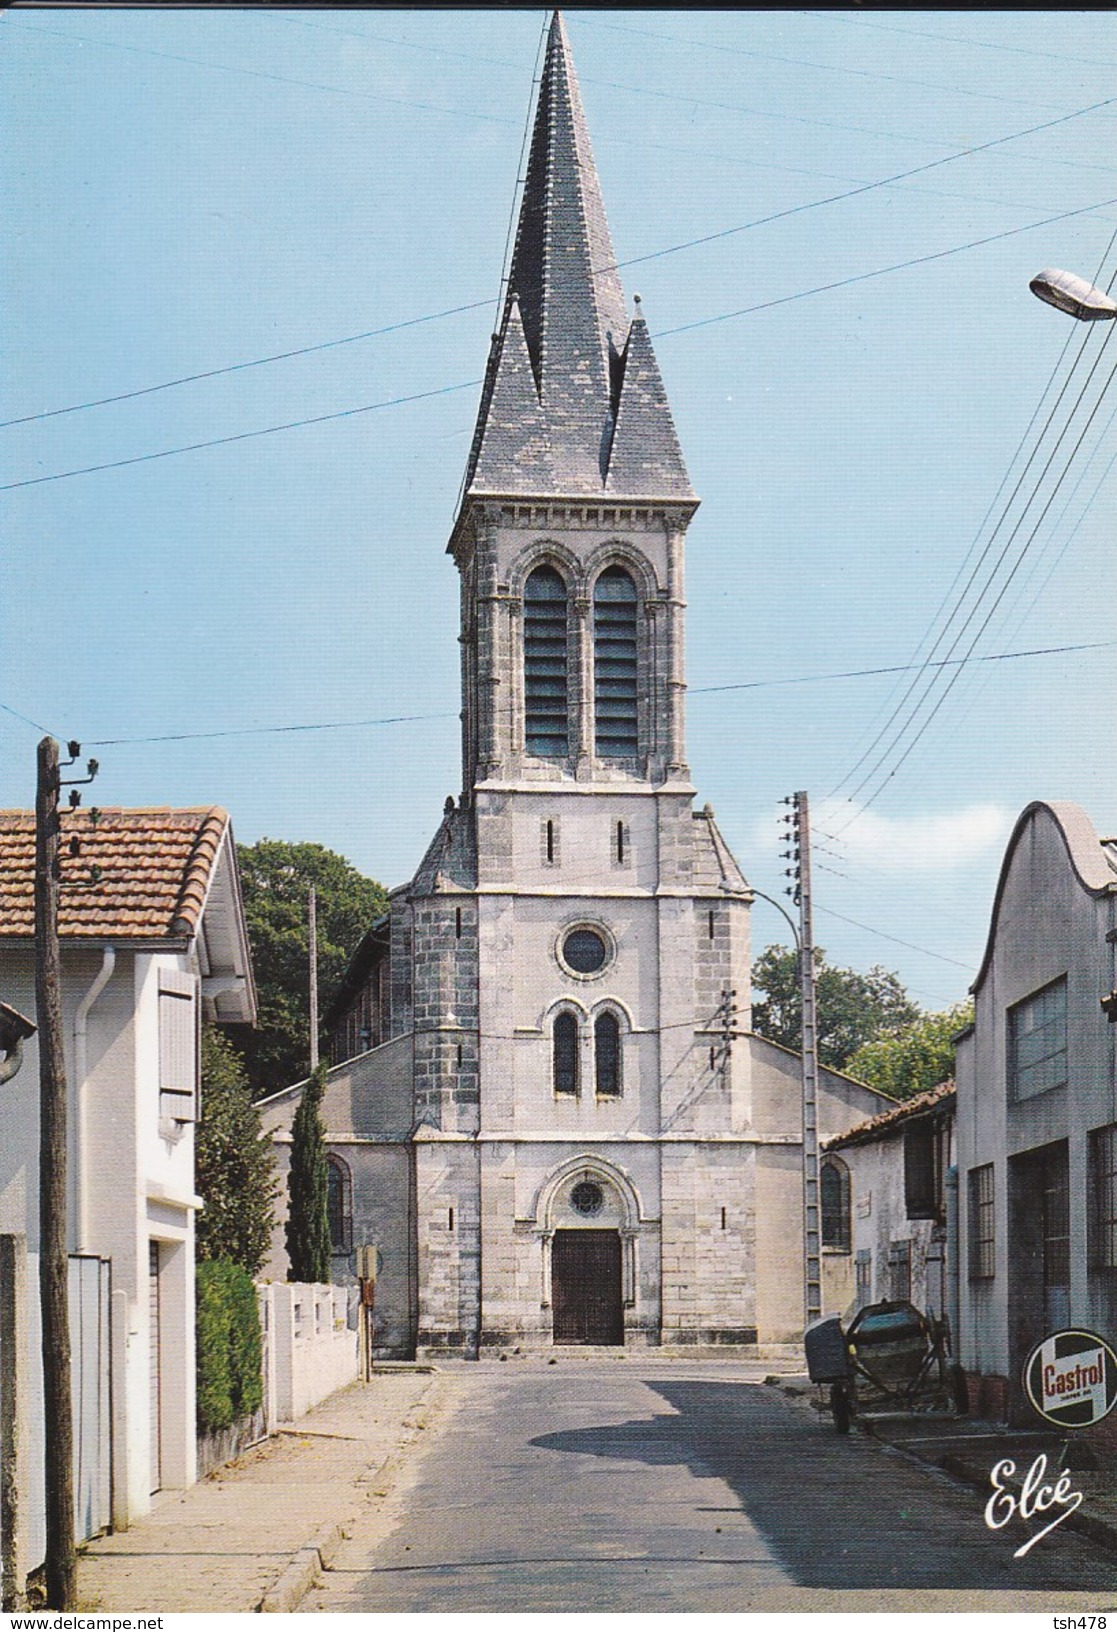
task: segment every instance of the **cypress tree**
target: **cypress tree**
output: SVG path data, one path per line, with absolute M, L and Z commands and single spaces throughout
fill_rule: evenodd
M 291 1282 L 327 1282 L 330 1277 L 330 1238 L 327 1205 L 327 1165 L 323 1127 L 319 1113 L 326 1082 L 326 1065 L 320 1064 L 312 1075 L 304 1091 L 293 1121 L 290 1169 L 288 1176 L 289 1211 L 286 1227 L 286 1241 L 290 1265 L 288 1277 Z

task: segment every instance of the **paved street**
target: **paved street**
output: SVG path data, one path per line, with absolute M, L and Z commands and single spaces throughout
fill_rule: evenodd
M 982 1493 L 962 1488 L 855 1432 L 842 1440 L 806 1406 L 761 1383 L 765 1365 L 563 1358 L 554 1366 L 537 1359 L 447 1368 L 439 1382 L 440 1405 L 388 1504 L 361 1517 L 304 1608 L 334 1611 L 718 1611 L 808 1608 L 1041 1608 L 1117 1604 L 1117 1566 L 1112 1556 L 1060 1528 L 1019 1560 L 1011 1556 L 1028 1531 L 986 1529 Z

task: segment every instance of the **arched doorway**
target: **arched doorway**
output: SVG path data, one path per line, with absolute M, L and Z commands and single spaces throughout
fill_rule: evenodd
M 551 1295 L 553 1322 L 553 1340 L 556 1344 L 618 1346 L 624 1344 L 624 1284 L 622 1238 L 619 1226 L 623 1218 L 623 1205 L 611 1186 L 597 1175 L 572 1175 L 555 1198 L 555 1227 L 551 1240 Z

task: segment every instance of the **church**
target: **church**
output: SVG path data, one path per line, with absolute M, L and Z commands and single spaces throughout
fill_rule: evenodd
M 369 927 L 327 1019 L 335 1047 L 322 1113 L 328 1136 L 334 1279 L 353 1279 L 359 1246 L 379 1247 L 375 1341 L 381 1355 L 531 1351 L 565 1345 L 719 1347 L 799 1340 L 803 1323 L 802 1124 L 798 1056 L 750 1032 L 750 888 L 708 808 L 696 808 L 685 747 L 684 548 L 697 507 L 644 316 L 625 304 L 562 16 L 551 25 L 506 295 L 490 353 L 460 506 L 448 542 L 461 585 L 462 784 L 412 881 L 392 892 L 387 918 Z M 873 1089 L 824 1071 L 819 1092 L 819 1136 L 836 1136 L 888 1104 Z M 301 1083 L 261 1104 L 282 1171 Z M 825 1261 L 827 1308 L 846 1285 L 848 1265 Z

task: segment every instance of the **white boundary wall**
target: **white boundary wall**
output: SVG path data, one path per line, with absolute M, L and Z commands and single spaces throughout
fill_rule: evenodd
M 264 1376 L 266 1421 L 269 1433 L 278 1424 L 292 1423 L 330 1394 L 358 1380 L 357 1330 L 348 1325 L 349 1289 L 337 1285 L 274 1282 L 258 1287 L 265 1348 Z

